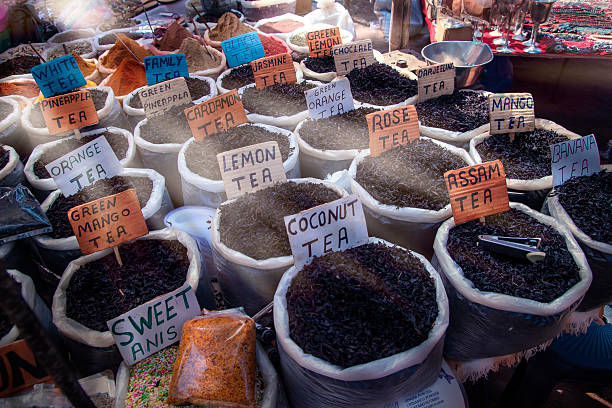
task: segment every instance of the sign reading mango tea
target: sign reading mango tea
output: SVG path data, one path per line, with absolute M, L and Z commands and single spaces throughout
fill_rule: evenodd
M 334 46 L 342 44 L 342 41 L 339 28 L 337 27 L 330 28 L 307 32 L 305 35 L 307 42 L 310 57 L 317 57 L 332 56 L 332 49 Z
M 141 360 L 179 341 L 181 335 L 183 324 L 187 321 L 200 314 L 200 308 L 193 290 L 186 282 L 183 286 L 169 293 L 158 297 L 108 321 L 107 325 L 124 360 L 128 365 L 132 365 Z
M 321 119 L 349 111 L 354 109 L 354 103 L 350 87 L 350 81 L 346 78 L 342 78 L 309 90 L 305 91 L 307 105 L 309 112 L 309 116 L 314 119 Z
M 45 167 L 62 192 L 65 197 L 72 195 L 86 187 L 101 179 L 110 178 L 122 172 L 123 168 L 105 137 L 101 136 L 49 163 Z
M 443 63 L 441 64 L 437 64 L 418 69 L 416 72 L 418 79 L 418 100 L 421 102 L 444 95 L 449 95 L 454 92 L 455 78 L 455 66 L 451 63 Z
M 254 60 L 265 57 L 265 51 L 258 34 L 255 32 L 251 32 L 236 36 L 221 42 L 221 46 L 226 57 L 229 68 L 248 63 Z
M 286 83 L 297 83 L 297 78 L 291 56 L 287 53 L 266 57 L 250 62 L 252 68 L 256 86 L 257 89 L 263 89 L 275 84 Z
M 588 176 L 600 171 L 600 157 L 595 136 L 591 134 L 581 138 L 564 141 L 550 146 L 551 152 L 551 163 L 553 179 L 553 185 L 557 186 L 561 185 L 573 177 Z
M 369 239 L 362 205 L 356 195 L 350 195 L 343 198 L 303 211 L 298 214 L 284 217 L 287 232 L 296 267 L 300 267 L 309 262 L 312 258 L 336 251 L 340 251 L 367 243 Z
M 509 204 L 505 173 L 502 162 L 497 160 L 445 172 L 444 177 L 449 195 L 454 221 L 456 225 L 475 219 L 509 210 Z
M 138 95 L 141 101 L 146 117 L 149 118 L 160 115 L 174 106 L 188 104 L 192 99 L 184 77 L 179 77 L 146 87 L 138 91 Z
M 200 141 L 208 136 L 248 122 L 245 109 L 236 89 L 231 90 L 231 91 L 208 100 L 192 107 L 185 109 L 185 114 L 192 133 L 196 141 Z
M 370 155 L 373 157 L 377 157 L 383 152 L 400 145 L 406 145 L 420 137 L 418 120 L 418 116 L 414 105 L 409 105 L 371 113 L 366 116 L 370 140 L 369 139 Z
M 58 96 L 42 99 L 39 103 L 46 124 L 50 134 L 52 135 L 98 123 L 98 115 L 89 90 L 82 90 Z
M 534 102 L 532 95 L 528 93 L 506 93 L 504 94 L 495 94 L 489 95 L 490 134 L 499 134 L 525 132 L 535 130 L 535 125 Z
M 33 67 L 30 70 L 34 78 L 44 97 L 48 98 L 58 94 L 67 92 L 86 85 L 86 81 L 73 55 L 68 54 Z
M 350 43 L 338 45 L 332 47 L 332 52 L 336 69 L 337 75 L 344 75 L 355 69 L 362 69 L 377 62 L 374 57 L 372 44 L 370 39 L 366 39 Z
M 228 199 L 232 199 L 247 193 L 254 192 L 272 185 L 278 182 L 286 181 L 286 176 L 283 165 L 281 154 L 278 145 L 277 141 L 270 141 L 220 153 L 216 156 L 218 161 L 226 193 Z
M 133 188 L 120 193 L 101 198 L 70 209 L 67 214 L 72 228 L 83 254 L 89 254 L 118 245 L 123 242 L 129 241 L 147 234 L 148 229 L 141 210 L 137 195 Z
M 164 55 L 150 56 L 144 58 L 144 64 L 147 82 L 149 86 L 165 81 L 179 77 L 189 77 L 188 66 L 186 60 L 185 54 L 168 54 Z
M 0 398 L 8 397 L 17 393 L 21 390 L 28 388 L 35 384 L 45 382 L 51 380 L 45 369 L 36 361 L 34 356 L 27 344 L 25 340 L 19 340 L 1 347 L 0 348 Z

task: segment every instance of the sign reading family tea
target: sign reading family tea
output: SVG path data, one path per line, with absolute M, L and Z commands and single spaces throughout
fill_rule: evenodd
M 86 80 L 81 72 L 73 55 L 68 54 L 33 67 L 30 70 L 36 82 L 44 97 L 48 98 L 58 94 L 67 92 L 86 85 Z
M 317 57 L 332 56 L 332 49 L 334 46 L 342 44 L 342 41 L 339 27 L 334 27 L 308 32 L 305 34 L 309 51 L 309 57 Z
M 157 116 L 162 114 L 174 106 L 188 104 L 192 99 L 184 77 L 179 77 L 150 86 L 145 87 L 137 92 L 145 113 L 146 118 Z
M 245 109 L 235 88 L 229 92 L 210 99 L 195 106 L 185 109 L 185 114 L 192 133 L 196 141 L 201 141 L 207 136 L 221 132 L 244 123 L 248 122 Z
M 63 95 L 42 99 L 40 102 L 41 111 L 50 134 L 54 135 L 63 132 L 77 129 L 98 123 L 98 115 L 89 90 L 82 90 Z
M 557 186 L 561 185 L 571 178 L 590 175 L 600 171 L 600 157 L 595 136 L 592 134 L 576 139 L 572 139 L 551 145 L 551 164 L 553 179 L 553 185 Z
M 416 73 L 418 78 L 418 100 L 421 102 L 444 95 L 449 95 L 454 92 L 455 78 L 455 66 L 451 63 L 443 63 L 441 64 L 436 64 L 418 69 Z
M 229 68 L 248 63 L 254 60 L 265 57 L 265 51 L 258 34 L 255 32 L 251 32 L 236 36 L 221 42 L 221 46 L 226 57 Z
M 44 368 L 36 360 L 25 340 L 19 340 L 0 347 L 0 398 L 11 396 L 35 384 L 47 381 L 51 379 Z
M 188 66 L 186 60 L 185 54 L 168 54 L 164 55 L 150 56 L 144 58 L 144 64 L 147 82 L 149 86 L 165 81 L 179 77 L 189 77 Z
M 534 101 L 532 95 L 528 93 L 506 93 L 502 94 L 495 94 L 489 95 L 490 134 L 497 134 L 514 133 L 532 131 L 535 129 L 535 124 Z
M 332 46 L 332 53 L 334 60 L 337 75 L 344 75 L 355 69 L 362 69 L 377 62 L 374 57 L 372 44 L 370 39 L 366 39 L 358 41 L 339 45 Z
M 383 152 L 400 145 L 407 145 L 420 137 L 418 120 L 418 116 L 414 105 L 410 105 L 374 112 L 366 115 L 370 140 L 369 139 L 370 155 L 373 157 L 377 157 Z
M 354 109 L 354 104 L 349 81 L 347 78 L 342 78 L 309 90 L 305 91 L 305 95 L 310 117 L 316 120 L 328 117 L 349 111 Z
M 250 63 L 252 68 L 256 86 L 257 89 L 263 89 L 275 84 L 286 83 L 297 83 L 297 78 L 291 56 L 287 53 L 283 54 L 279 54 L 255 60 Z

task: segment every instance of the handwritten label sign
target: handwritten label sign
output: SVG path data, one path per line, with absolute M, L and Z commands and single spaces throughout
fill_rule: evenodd
M 192 107 L 185 109 L 185 114 L 192 133 L 196 141 L 200 141 L 209 135 L 222 132 L 228 129 L 248 122 L 243 104 L 239 97 L 236 88 L 231 91 L 208 100 Z
M 229 68 L 248 63 L 254 60 L 265 57 L 265 51 L 258 34 L 255 32 L 251 32 L 236 36 L 221 42 L 221 46 L 226 57 Z
M 188 104 L 192 99 L 184 77 L 179 77 L 146 87 L 137 92 L 141 101 L 146 117 L 149 118 L 160 115 L 174 106 Z
M 188 67 L 185 54 L 167 54 L 165 55 L 149 56 L 144 58 L 144 64 L 147 82 L 149 86 L 165 81 L 179 77 L 189 77 Z
M 72 228 L 83 254 L 89 254 L 118 245 L 123 242 L 129 241 L 147 234 L 148 231 L 135 190 L 130 189 L 120 193 L 101 198 L 70 209 L 67 214 Z
M 54 135 L 63 132 L 76 129 L 95 124 L 99 121 L 96 109 L 90 94 L 89 90 L 82 90 L 63 95 L 42 99 L 40 102 L 40 107 L 46 124 L 50 134 Z
M 337 27 L 330 28 L 308 32 L 305 34 L 309 50 L 309 57 L 317 57 L 332 56 L 332 49 L 334 46 L 342 44 L 342 41 L 339 28 Z
M 573 177 L 588 176 L 600 171 L 600 157 L 595 136 L 591 134 L 581 138 L 564 141 L 550 146 L 551 152 L 551 164 L 553 179 L 553 185 L 557 186 L 561 185 Z
M 312 258 L 336 251 L 340 251 L 367 243 L 369 239 L 362 205 L 356 195 L 350 195 L 343 198 L 303 211 L 298 214 L 284 217 L 285 224 L 296 267 L 300 267 L 309 262 Z
M 105 137 L 101 136 L 72 151 L 49 163 L 45 167 L 62 192 L 65 197 L 72 195 L 86 187 L 101 179 L 110 178 L 122 172 L 123 168 Z
M 30 70 L 36 82 L 44 97 L 48 98 L 58 94 L 67 92 L 86 85 L 86 81 L 73 55 L 69 54 L 33 67 Z
M 512 133 L 532 131 L 535 129 L 535 124 L 534 101 L 532 95 L 528 93 L 507 93 L 503 94 L 493 94 L 489 96 L 490 134 L 497 134 Z
M 418 116 L 414 105 L 409 105 L 371 113 L 366 116 L 370 140 L 369 141 L 370 153 L 371 157 L 377 157 L 383 152 L 400 145 L 407 145 L 420 137 L 418 120 Z
M 0 378 L 0 398 L 8 397 L 17 393 L 21 390 L 25 389 L 35 384 L 49 381 L 51 378 L 46 371 L 36 360 L 25 340 L 19 340 L 0 347 Z
M 266 57 L 250 62 L 252 68 L 256 86 L 257 89 L 263 89 L 275 84 L 286 83 L 297 83 L 297 78 L 291 56 L 287 53 Z
M 306 100 L 309 112 L 309 116 L 314 119 L 321 119 L 349 111 L 354 109 L 354 102 L 350 87 L 350 81 L 346 78 L 342 78 L 309 90 L 305 91 Z
M 362 69 L 377 62 L 374 57 L 372 43 L 370 39 L 366 39 L 358 41 L 339 45 L 332 46 L 332 52 L 336 69 L 337 75 L 344 75 L 357 68 Z
M 126 364 L 131 365 L 179 341 L 182 331 L 183 324 L 187 321 L 200 314 L 200 308 L 193 290 L 189 284 L 185 284 L 177 289 L 143 304 L 107 322 L 108 327 Z
M 418 78 L 418 100 L 421 102 L 444 95 L 449 95 L 454 92 L 455 78 L 455 66 L 451 63 L 441 63 L 432 65 L 418 69 L 416 73 Z
M 286 181 L 286 176 L 283 165 L 281 154 L 278 145 L 277 141 L 270 141 L 220 153 L 216 156 L 218 161 L 227 197 L 231 199 L 235 198 L 247 193 L 257 191 L 270 186 L 278 182 Z
M 444 177 L 449 195 L 454 220 L 456 225 L 475 219 L 509 210 L 509 204 L 505 173 L 502 162 L 497 160 L 445 172 Z

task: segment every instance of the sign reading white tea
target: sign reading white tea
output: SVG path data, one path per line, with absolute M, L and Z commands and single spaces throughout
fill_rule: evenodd
M 581 138 L 569 140 L 554 144 L 550 146 L 551 152 L 551 167 L 553 178 L 553 184 L 555 187 L 561 185 L 570 179 L 575 177 L 586 176 L 596 173 L 600 171 L 600 157 L 595 136 L 591 134 Z
M 354 109 L 353 99 L 350 87 L 350 81 L 346 78 L 342 78 L 309 90 L 305 92 L 307 105 L 309 112 L 309 116 L 314 119 L 321 119 L 349 111 Z
M 162 114 L 174 106 L 188 104 L 192 99 L 184 77 L 178 77 L 173 79 L 145 87 L 137 92 L 145 113 L 146 118 L 157 116 Z
M 532 131 L 535 129 L 535 124 L 534 101 L 532 95 L 528 93 L 506 93 L 502 94 L 495 94 L 489 95 L 490 134 L 497 134 L 514 133 Z
M 417 70 L 418 84 L 418 100 L 421 102 L 444 95 L 449 95 L 454 92 L 455 78 L 455 66 L 451 63 L 441 63 L 421 68 Z

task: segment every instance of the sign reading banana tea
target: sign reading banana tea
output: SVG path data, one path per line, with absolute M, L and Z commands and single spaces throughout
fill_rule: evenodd
M 82 90 L 63 95 L 42 99 L 40 102 L 40 106 L 47 128 L 52 135 L 80 128 L 98 123 L 98 115 L 89 90 Z
M 354 109 L 354 103 L 350 87 L 350 81 L 346 78 L 342 78 L 309 90 L 305 91 L 305 95 L 310 117 L 316 120 L 340 114 Z
M 409 105 L 371 113 L 366 116 L 370 140 L 369 139 L 370 155 L 375 158 L 385 151 L 401 145 L 407 145 L 420 137 L 419 129 L 418 116 L 414 105 Z
M 305 35 L 307 42 L 310 57 L 317 57 L 332 56 L 332 49 L 334 46 L 342 44 L 342 41 L 339 27 L 333 27 L 309 32 L 308 31 Z
M 257 89 L 263 89 L 275 84 L 288 83 L 297 83 L 297 78 L 296 73 L 293 65 L 293 61 L 289 53 L 279 54 L 266 57 L 250 62 L 252 68 L 256 86 Z
M 344 75 L 355 69 L 362 69 L 377 62 L 374 57 L 372 43 L 370 39 L 366 39 L 358 41 L 339 45 L 332 47 L 332 52 L 336 69 L 337 75 Z
M 184 77 L 179 77 L 150 86 L 145 87 L 137 92 L 140 99 L 146 116 L 148 118 L 160 115 L 174 106 L 188 104 L 192 99 Z
M 201 141 L 206 137 L 210 135 L 222 132 L 228 129 L 248 122 L 245 109 L 236 89 L 231 90 L 231 91 L 208 100 L 189 108 L 185 109 L 185 114 L 192 133 L 196 141 Z
M 502 94 L 495 94 L 489 95 L 490 134 L 497 134 L 514 133 L 532 131 L 535 129 L 535 124 L 534 101 L 532 95 L 528 93 L 506 93 Z
M 561 185 L 571 178 L 590 175 L 600 171 L 600 157 L 595 136 L 592 134 L 576 139 L 572 139 L 551 145 L 551 163 L 553 179 L 553 185 L 557 186 Z
M 418 69 L 416 73 L 418 78 L 418 100 L 421 102 L 444 95 L 449 95 L 454 92 L 455 80 L 455 66 L 451 63 L 441 63 L 432 65 Z

